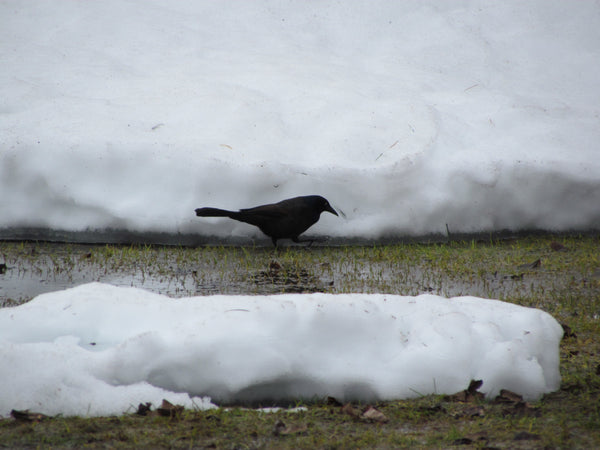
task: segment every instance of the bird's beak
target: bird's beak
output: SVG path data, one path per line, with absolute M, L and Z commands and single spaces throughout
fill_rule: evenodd
M 337 216 L 338 216 L 338 213 L 330 206 L 332 205 L 327 204 L 326 209 L 325 207 L 325 211 L 329 212 Z

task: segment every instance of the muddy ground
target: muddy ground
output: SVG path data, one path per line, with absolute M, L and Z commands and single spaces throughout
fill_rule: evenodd
M 552 314 L 564 326 L 565 336 L 561 344 L 561 388 L 532 405 L 515 401 L 460 397 L 427 396 L 420 399 L 388 401 L 374 405 L 386 420 L 363 419 L 368 405 L 335 405 L 326 398 L 297 413 L 280 412 L 269 414 L 248 410 L 184 411 L 173 417 L 156 415 L 158 405 L 152 405 L 152 415 L 129 414 L 118 418 L 39 418 L 29 415 L 0 419 L 0 446 L 24 448 L 44 447 L 69 448 L 85 446 L 92 448 L 395 448 L 402 447 L 443 448 L 467 445 L 482 448 L 600 448 L 600 253 L 600 236 L 579 236 L 548 235 L 497 240 L 468 240 L 431 244 L 400 244 L 365 246 L 311 247 L 298 246 L 275 249 L 268 247 L 190 247 L 143 245 L 59 244 L 40 242 L 0 242 L 0 307 L 19 305 L 42 293 L 95 281 L 143 288 L 175 298 L 216 294 L 268 294 L 286 292 L 377 292 L 404 295 L 431 293 L 447 296 L 474 295 L 540 308 Z

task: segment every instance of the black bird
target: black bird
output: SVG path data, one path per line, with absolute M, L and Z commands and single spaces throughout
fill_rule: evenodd
M 299 235 L 305 231 L 319 220 L 321 213 L 325 211 L 338 215 L 325 198 L 315 195 L 310 196 L 302 196 L 284 200 L 277 203 L 264 205 L 237 211 L 230 211 L 211 207 L 199 208 L 195 210 L 197 216 L 206 217 L 227 217 L 256 226 L 265 234 L 271 238 L 274 245 L 277 246 L 277 240 L 287 238 L 297 243 L 304 242 L 299 240 Z

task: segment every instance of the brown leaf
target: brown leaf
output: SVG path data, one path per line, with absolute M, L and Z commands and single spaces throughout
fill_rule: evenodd
M 11 415 L 15 420 L 28 422 L 39 421 L 46 419 L 51 417 L 41 413 L 31 412 L 28 410 L 22 410 L 22 411 L 11 409 Z
M 157 408 L 157 411 L 160 416 L 169 417 L 175 417 L 179 415 L 184 411 L 184 407 L 180 405 L 174 405 L 165 399 L 163 399 L 161 407 Z
M 502 389 L 499 394 L 494 400 L 494 404 L 504 404 L 509 406 L 503 410 L 503 415 L 513 415 L 535 417 L 541 417 L 541 410 L 524 401 L 521 395 L 508 390 Z
M 501 389 L 498 396 L 495 398 L 494 403 L 516 403 L 523 402 L 523 397 L 520 395 L 511 391 L 505 389 Z
M 483 385 L 483 381 L 481 380 L 471 380 L 467 390 L 470 394 L 474 394 L 477 393 L 478 389 Z
M 151 412 L 151 405 L 153 405 L 149 402 L 148 402 L 144 404 L 140 403 L 136 412 L 136 414 L 143 416 L 149 415 L 147 414 Z
M 365 411 L 361 414 L 360 418 L 367 421 L 371 422 L 375 422 L 386 423 L 389 419 L 382 412 L 370 405 L 369 405 Z
M 354 418 L 357 419 L 368 422 L 377 422 L 384 423 L 390 420 L 383 413 L 371 405 L 369 405 L 362 411 L 348 403 L 341 408 L 341 412 Z
M 483 385 L 482 380 L 471 380 L 469 386 L 466 390 L 444 397 L 445 401 L 460 402 L 471 402 L 480 401 L 484 399 L 485 395 L 477 390 Z

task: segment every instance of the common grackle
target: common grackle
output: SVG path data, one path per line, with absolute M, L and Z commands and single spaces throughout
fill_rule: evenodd
M 199 208 L 195 210 L 197 216 L 206 217 L 227 217 L 256 226 L 265 234 L 271 238 L 274 245 L 277 246 L 277 239 L 290 239 L 294 242 L 306 242 L 299 240 L 299 235 L 305 231 L 319 220 L 321 213 L 325 211 L 338 215 L 325 198 L 315 195 L 310 196 L 302 196 L 284 200 L 277 203 L 264 205 L 237 211 L 231 211 L 209 207 Z

